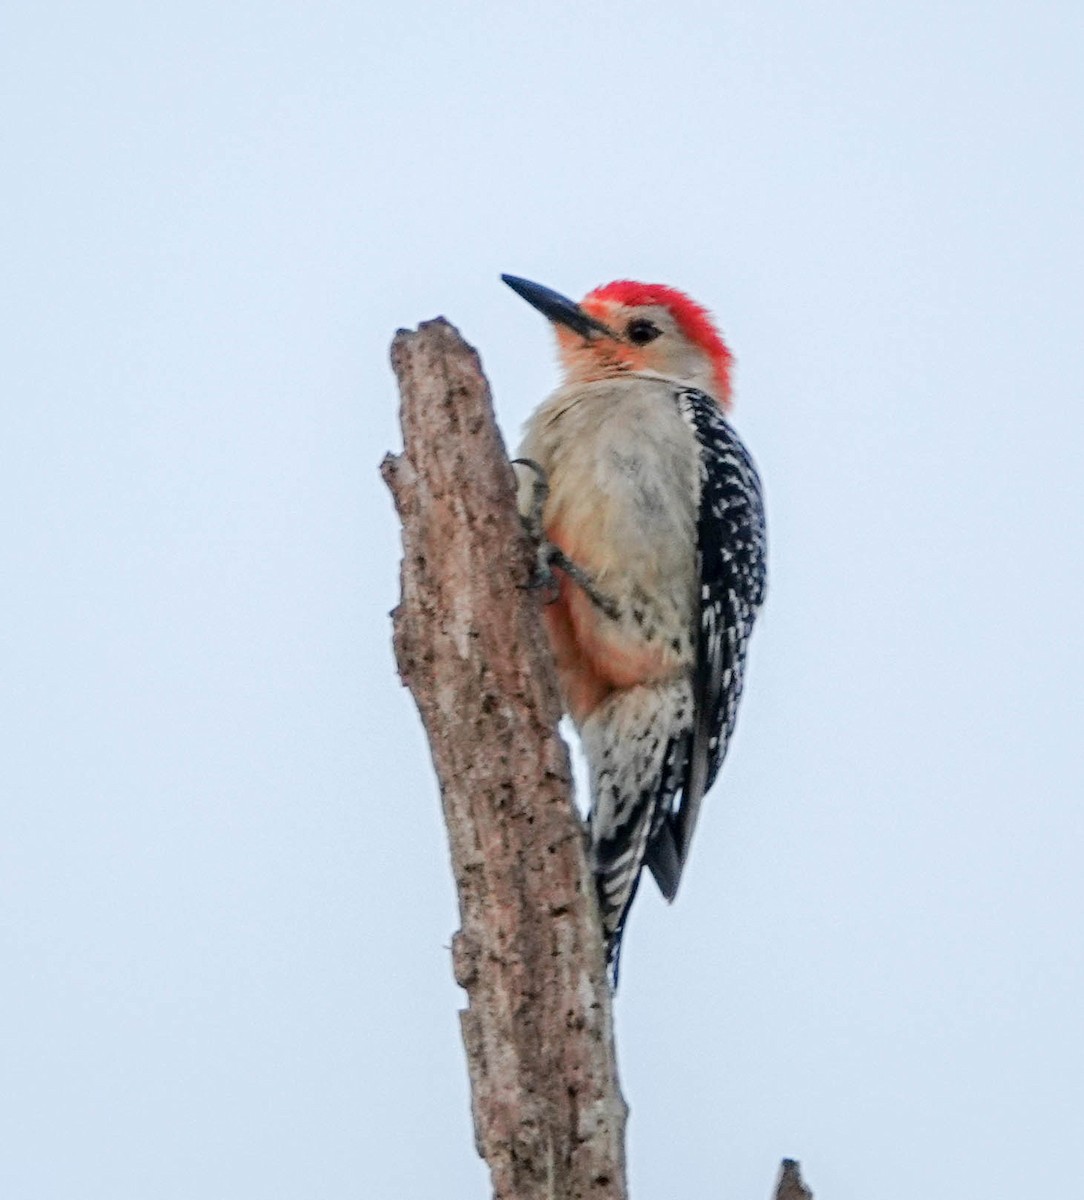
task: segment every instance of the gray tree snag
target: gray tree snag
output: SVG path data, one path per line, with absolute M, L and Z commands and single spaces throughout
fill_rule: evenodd
M 601 931 L 578 819 L 572 805 L 568 755 L 556 728 L 561 709 L 535 592 L 525 589 L 534 556 L 518 519 L 513 476 L 477 354 L 446 321 L 436 320 L 396 335 L 390 356 L 400 384 L 404 453 L 384 460 L 382 470 L 403 525 L 402 600 L 393 617 L 398 668 L 422 715 L 439 783 L 460 907 L 461 930 L 453 937 L 453 970 L 469 1001 L 460 1018 L 470 1074 L 476 1145 L 489 1166 L 495 1200 L 625 1200 L 625 1107 L 618 1082 Z
M 402 599 L 394 614 L 394 648 L 401 677 L 414 697 L 428 736 L 448 833 L 462 925 L 452 945 L 453 970 L 469 1001 L 460 1016 L 470 1078 L 476 1146 L 489 1166 L 495 1200 L 627 1200 L 624 1141 L 627 1110 L 618 1082 L 601 928 L 579 820 L 573 807 L 568 752 L 556 729 L 561 707 L 536 593 L 526 588 L 536 558 L 518 519 L 514 479 L 478 356 L 447 321 L 438 319 L 396 334 L 390 356 L 400 387 L 404 451 L 381 464 L 403 526 Z M 812 1200 L 791 1160 L 784 1160 L 775 1200 Z

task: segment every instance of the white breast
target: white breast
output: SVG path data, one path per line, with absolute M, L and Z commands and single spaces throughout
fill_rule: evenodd
M 639 594 L 668 610 L 664 615 L 691 614 L 695 599 L 695 536 L 699 486 L 698 454 L 694 435 L 675 404 L 676 383 L 655 378 L 629 376 L 557 390 L 529 420 L 519 454 L 537 460 L 547 473 L 550 491 L 543 519 L 547 530 L 558 536 L 568 553 L 593 575 L 601 590 L 627 597 Z

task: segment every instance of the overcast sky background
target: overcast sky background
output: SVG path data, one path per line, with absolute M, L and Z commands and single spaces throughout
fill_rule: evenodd
M 0 1194 L 11 1200 L 423 1200 L 488 1194 L 474 1150 L 448 945 L 457 919 L 434 783 L 416 713 L 393 673 L 387 614 L 397 598 L 398 529 L 376 465 L 399 441 L 387 345 L 396 327 L 445 313 L 481 351 L 509 439 L 556 378 L 546 322 L 497 281 L 508 270 L 576 295 L 617 276 L 673 283 L 713 307 L 738 359 L 736 420 L 766 479 L 772 576 L 732 756 L 705 810 L 686 885 L 670 910 L 645 886 L 628 933 L 617 1019 L 634 1198 L 765 1197 L 781 1155 L 799 1157 L 819 1200 L 1009 1200 L 1061 1193 L 1074 1175 L 1084 1113 L 1082 391 L 1084 376 L 1084 6 L 1066 3 L 344 3 L 39 3 L 8 3 L 0 20 L 0 456 L 3 749 L 0 860 Z

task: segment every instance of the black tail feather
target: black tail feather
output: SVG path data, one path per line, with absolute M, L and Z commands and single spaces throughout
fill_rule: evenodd
M 668 902 L 672 902 L 676 895 L 682 869 L 682 864 L 671 822 L 667 816 L 647 847 L 645 862 L 650 870 L 661 893 Z

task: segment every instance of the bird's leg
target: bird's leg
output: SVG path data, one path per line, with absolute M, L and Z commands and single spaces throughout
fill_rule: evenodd
M 558 546 L 547 542 L 545 546 L 549 566 L 559 568 L 582 589 L 594 605 L 606 616 L 612 620 L 619 620 L 620 610 L 615 601 L 598 590 L 591 575 L 583 568 L 567 557 Z
M 552 544 L 546 539 L 543 521 L 544 508 L 550 490 L 544 469 L 534 460 L 527 458 L 512 459 L 512 465 L 526 467 L 533 475 L 529 493 L 525 495 L 525 488 L 519 484 L 519 476 L 517 472 L 517 498 L 521 520 L 525 531 L 536 551 L 536 561 L 530 577 L 524 587 L 531 590 L 546 589 L 545 603 L 552 603 L 557 599 L 558 585 L 550 565 L 549 554 Z
M 527 533 L 537 550 L 536 565 L 531 578 L 525 586 L 530 589 L 546 588 L 546 604 L 553 603 L 558 597 L 558 586 L 553 568 L 561 570 L 581 588 L 596 607 L 608 617 L 617 620 L 620 614 L 617 604 L 598 590 L 590 574 L 566 555 L 558 546 L 547 539 L 543 522 L 543 512 L 550 488 L 544 469 L 533 459 L 520 458 L 512 460 L 513 465 L 524 466 L 535 475 L 527 505 L 520 503 L 521 520 Z
M 517 473 L 517 498 L 521 519 L 527 534 L 535 544 L 539 545 L 545 541 L 543 519 L 544 508 L 549 492 L 549 486 L 545 471 L 537 461 L 527 458 L 512 459 L 512 466 L 523 466 L 532 472 L 533 480 L 529 497 L 524 503 L 523 489 L 519 486 L 519 478 Z

